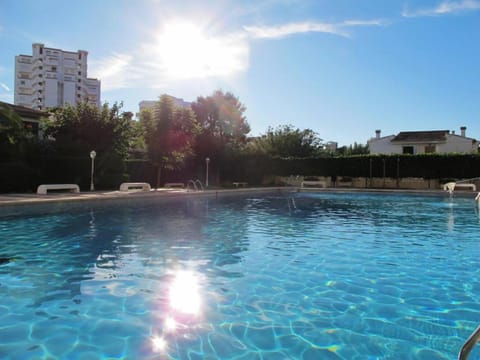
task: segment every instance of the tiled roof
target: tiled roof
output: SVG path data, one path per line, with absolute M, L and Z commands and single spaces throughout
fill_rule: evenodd
M 446 141 L 446 135 L 449 134 L 449 130 L 440 130 L 436 131 L 417 131 L 401 132 L 396 136 L 392 140 L 392 142 L 429 142 L 442 141 Z
M 46 113 L 41 111 L 25 107 L 11 104 L 3 102 L 0 102 L 0 103 L 5 105 L 9 107 L 16 112 L 19 116 L 29 118 L 35 119 L 39 119 L 40 117 L 48 115 Z

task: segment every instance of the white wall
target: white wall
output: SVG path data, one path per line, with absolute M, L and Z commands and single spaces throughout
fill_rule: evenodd
M 370 154 L 384 154 L 401 153 L 402 149 L 401 147 L 392 146 L 391 141 L 395 136 L 391 135 L 389 136 L 378 138 L 373 138 L 368 141 L 368 143 Z
M 45 79 L 44 94 L 45 101 L 44 102 L 44 106 L 47 107 L 53 107 L 57 106 L 58 92 L 58 83 L 57 79 Z
M 75 86 L 76 85 L 74 81 L 64 81 L 64 95 L 63 93 L 64 99 L 64 105 L 69 104 L 74 105 L 76 104 L 76 100 L 75 93 L 76 95 Z
M 473 140 L 472 138 L 464 137 L 458 135 L 449 134 L 447 137 L 447 143 L 441 144 L 437 147 L 437 152 L 450 153 L 454 152 L 457 153 L 466 153 L 477 152 L 478 148 L 478 142 Z
M 391 141 L 395 136 L 390 136 L 377 139 L 377 138 L 370 139 L 368 143 L 370 152 L 370 154 L 403 154 L 403 146 L 413 146 L 414 150 L 414 154 L 425 154 L 425 148 L 430 145 L 435 145 L 436 149 L 435 153 L 476 153 L 478 150 L 478 142 L 471 138 L 459 136 L 459 135 L 448 134 L 446 143 L 410 143 L 392 144 Z

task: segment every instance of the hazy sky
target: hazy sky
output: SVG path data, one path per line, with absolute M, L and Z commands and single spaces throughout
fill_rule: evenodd
M 32 53 L 32 43 L 73 51 L 81 49 L 89 51 L 88 76 L 100 79 L 102 84 L 102 102 L 124 102 L 124 110 L 137 113 L 140 100 L 156 100 L 164 92 L 191 102 L 218 89 L 233 92 L 247 108 L 246 115 L 254 136 L 262 134 L 271 126 L 291 124 L 301 129 L 313 129 L 326 141 L 336 141 L 341 145 L 366 142 L 380 128 L 383 136 L 413 130 L 459 130 L 460 126 L 467 126 L 467 136 L 480 138 L 480 0 L 403 0 L 128 0 L 0 0 L 0 100 L 13 103 L 15 55 Z

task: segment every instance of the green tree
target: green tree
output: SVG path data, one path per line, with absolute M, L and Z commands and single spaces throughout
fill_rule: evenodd
M 195 149 L 197 156 L 201 158 L 209 157 L 214 159 L 219 158 L 230 150 L 236 149 L 246 141 L 246 136 L 251 130 L 244 114 L 246 109 L 244 105 L 232 93 L 216 90 L 211 96 L 203 97 L 198 97 L 196 102 L 192 103 L 191 107 L 195 114 L 202 130 Z
M 95 150 L 97 154 L 95 162 L 95 181 L 101 188 L 116 188 L 120 183 L 128 179 L 125 169 L 125 160 L 128 156 L 132 134 L 132 112 L 121 112 L 122 104 L 115 103 L 112 107 L 105 103 L 102 108 L 83 102 L 75 106 L 69 105 L 62 108 L 52 109 L 52 115 L 44 125 L 44 133 L 51 139 L 55 139 L 50 142 L 51 151 L 50 156 L 56 159 L 59 163 L 55 180 L 70 179 L 84 185 L 89 181 L 86 176 L 90 164 L 89 157 L 90 151 Z
M 21 118 L 8 104 L 0 102 L 0 144 L 15 144 L 25 138 L 26 134 Z
M 322 152 L 322 141 L 315 132 L 309 129 L 301 130 L 290 125 L 283 125 L 274 129 L 269 127 L 265 135 L 251 140 L 247 147 L 247 152 L 283 157 L 308 157 L 317 155 Z
M 55 139 L 55 147 L 57 151 L 70 156 L 83 156 L 93 150 L 100 154 L 113 154 L 124 160 L 127 156 L 132 136 L 132 112 L 121 112 L 122 104 L 115 103 L 111 108 L 105 103 L 102 108 L 83 102 L 75 106 L 69 105 L 62 108 L 57 108 L 53 110 L 53 115 L 46 125 L 45 134 Z
M 342 156 L 360 155 L 369 154 L 369 150 L 368 145 L 366 145 L 355 142 L 353 145 L 345 146 L 338 148 L 336 154 Z
M 177 169 L 183 166 L 187 157 L 192 155 L 195 138 L 198 134 L 200 130 L 194 114 L 192 110 L 188 108 L 176 108 L 170 96 L 166 95 L 162 95 L 153 111 L 149 110 L 142 111 L 140 120 L 145 130 L 145 139 L 149 159 L 157 167 L 157 182 L 156 186 L 160 187 L 161 173 L 162 169 Z
M 145 128 L 141 122 L 142 121 L 131 121 L 132 131 L 132 136 L 130 140 L 129 151 L 129 158 L 140 159 L 145 159 L 147 155 L 147 146 L 145 141 L 145 137 L 146 133 Z
M 13 161 L 17 162 L 22 161 L 27 161 L 30 155 L 41 150 L 43 143 L 29 125 L 25 125 L 21 117 L 9 103 L 0 102 L 0 153 L 1 155 L 0 162 L 4 162 Z

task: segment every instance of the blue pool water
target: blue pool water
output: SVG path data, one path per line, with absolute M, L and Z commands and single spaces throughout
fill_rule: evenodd
M 479 213 L 472 198 L 342 193 L 277 193 L 266 196 L 260 196 L 117 202 L 110 205 L 88 205 L 47 215 L 0 216 L 0 359 L 402 359 L 455 359 L 463 343 L 480 322 L 480 278 Z M 469 359 L 477 359 L 480 352 L 476 349 Z

